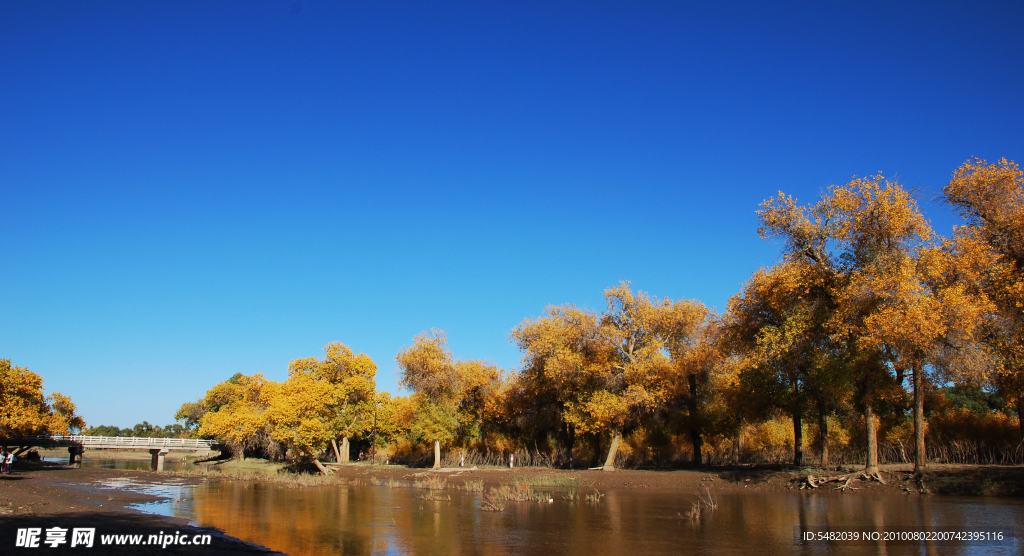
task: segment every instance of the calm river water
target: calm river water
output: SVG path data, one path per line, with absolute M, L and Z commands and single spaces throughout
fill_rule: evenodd
M 1024 503 L 1016 500 L 926 496 L 796 493 L 718 495 L 718 509 L 697 522 L 682 518 L 696 496 L 678 492 L 608 491 L 598 504 L 565 500 L 551 488 L 553 503 L 508 503 L 504 512 L 480 511 L 480 495 L 458 490 L 442 491 L 451 501 L 426 501 L 419 498 L 430 491 L 363 484 L 292 488 L 284 484 L 223 481 L 193 486 L 122 484 L 115 486 L 149 490 L 173 500 L 141 506 L 140 510 L 185 518 L 202 527 L 217 527 L 229 535 L 296 556 L 335 554 L 357 555 L 562 554 L 582 556 L 660 554 L 752 554 L 1019 555 L 1023 546 L 1010 537 L 1000 543 L 966 544 L 913 543 L 817 544 L 798 541 L 794 527 L 870 527 L 874 529 L 912 526 L 959 530 L 1024 529 Z

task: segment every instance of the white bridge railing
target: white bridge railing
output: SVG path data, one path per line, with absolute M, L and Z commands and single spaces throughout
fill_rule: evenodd
M 206 440 L 171 438 L 125 437 L 115 437 L 76 435 L 38 435 L 28 437 L 31 441 L 46 443 L 56 443 L 77 444 L 85 448 L 91 447 L 100 448 L 136 448 L 140 449 L 157 448 L 202 449 L 209 449 L 218 444 L 216 440 Z

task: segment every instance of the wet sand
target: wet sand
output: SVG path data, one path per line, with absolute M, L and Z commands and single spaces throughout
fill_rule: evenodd
M 147 482 L 158 482 L 172 477 L 149 472 L 121 471 L 97 468 L 75 469 L 60 465 L 19 462 L 13 474 L 0 476 L 0 552 L 7 554 L 41 550 L 15 547 L 18 528 L 60 528 L 93 527 L 97 529 L 93 548 L 70 547 L 70 532 L 67 538 L 69 542 L 55 549 L 40 543 L 46 553 L 79 553 L 85 550 L 90 554 L 205 554 L 211 555 L 274 554 L 269 550 L 231 538 L 216 530 L 191 527 L 183 520 L 142 513 L 127 506 L 134 504 L 156 501 L 158 497 L 122 490 L 96 488 L 100 481 L 118 478 L 129 478 Z M 211 545 L 198 547 L 170 546 L 101 546 L 99 535 L 104 534 L 146 534 L 173 533 L 178 532 L 189 536 L 211 534 Z M 178 481 L 200 481 L 204 479 L 174 478 Z

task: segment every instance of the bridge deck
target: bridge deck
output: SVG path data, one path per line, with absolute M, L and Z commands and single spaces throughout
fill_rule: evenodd
M 167 438 L 125 437 L 112 437 L 77 435 L 51 436 L 47 435 L 29 436 L 25 441 L 17 444 L 44 447 L 80 447 L 84 449 L 97 449 L 104 448 L 149 450 L 154 449 L 160 449 L 180 451 L 189 451 L 212 450 L 218 443 L 213 440 L 207 440 Z

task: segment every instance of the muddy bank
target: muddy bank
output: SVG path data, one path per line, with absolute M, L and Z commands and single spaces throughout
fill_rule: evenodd
M 642 470 L 561 470 L 541 468 L 525 468 L 511 469 L 502 467 L 446 468 L 438 471 L 392 466 L 352 464 L 333 467 L 334 477 L 365 480 L 390 479 L 412 481 L 433 475 L 447 476 L 450 484 L 457 486 L 466 481 L 483 481 L 486 487 L 527 479 L 545 477 L 556 483 L 578 482 L 581 487 L 601 489 L 642 489 L 675 490 L 690 492 L 702 490 L 705 486 L 726 492 L 778 492 L 804 489 L 820 493 L 834 493 L 838 495 L 854 495 L 858 493 L 918 495 L 926 494 L 1013 497 L 1024 496 L 1024 467 L 1006 466 L 974 466 L 933 464 L 922 482 L 912 477 L 913 465 L 882 465 L 880 474 L 884 482 L 862 479 L 861 468 L 852 466 L 831 469 L 795 468 L 784 466 L 754 466 L 710 467 L 705 469 L 660 471 Z M 820 484 L 816 489 L 809 486 L 806 478 L 810 475 L 818 479 L 812 482 L 843 476 L 844 480 Z
M 178 482 L 201 482 L 202 478 L 173 478 L 150 472 L 120 471 L 97 468 L 74 469 L 59 465 L 19 462 L 13 474 L 0 476 L 0 553 L 31 552 L 38 549 L 16 547 L 17 529 L 22 528 L 43 528 L 39 546 L 48 552 L 81 551 L 81 547 L 70 547 L 72 528 L 96 528 L 94 546 L 87 551 L 92 554 L 274 554 L 268 550 L 228 537 L 218 530 L 192 527 L 182 520 L 142 513 L 128 506 L 155 501 L 160 497 L 119 489 L 96 488 L 102 483 L 117 479 L 132 479 L 142 482 L 155 482 L 171 480 Z M 211 535 L 209 545 L 196 547 L 139 545 L 101 546 L 101 534 L 143 535 L 143 540 L 148 542 L 148 535 L 172 535 L 178 533 L 191 539 L 198 535 Z M 45 529 L 54 527 L 67 528 L 66 543 L 54 549 L 42 542 L 46 539 Z
M 394 480 L 410 483 L 434 476 L 445 477 L 450 486 L 462 486 L 465 481 L 483 482 L 486 487 L 522 481 L 578 486 L 590 489 L 644 489 L 698 491 L 707 486 L 721 491 L 762 493 L 801 490 L 848 495 L 858 493 L 919 495 L 923 494 L 1010 497 L 1024 497 L 1024 466 L 995 466 L 932 464 L 923 481 L 912 477 L 912 464 L 880 465 L 881 482 L 864 477 L 859 466 L 845 466 L 827 469 L 785 466 L 731 466 L 686 470 L 570 470 L 530 467 L 514 468 L 489 466 L 444 468 L 440 470 L 359 463 L 342 465 L 328 464 L 332 474 L 324 477 L 314 470 L 308 474 L 289 473 L 282 465 L 248 458 L 245 462 L 228 461 L 176 475 L 185 477 L 203 476 L 210 480 L 267 480 L 293 483 L 298 487 L 342 481 L 366 482 Z

